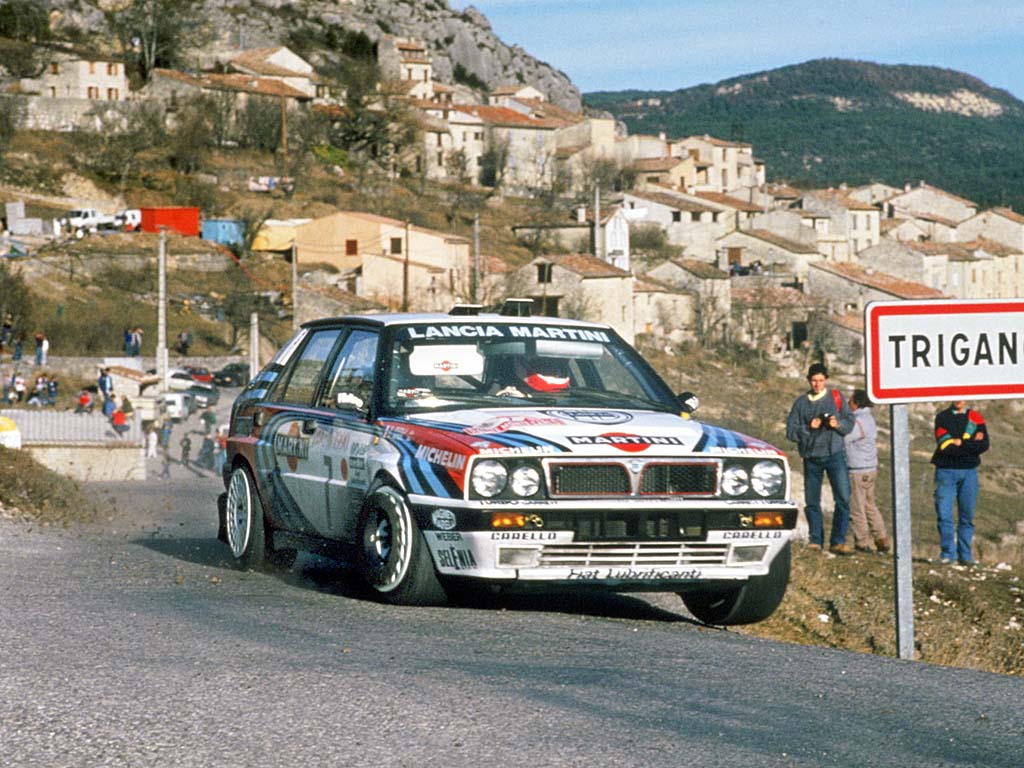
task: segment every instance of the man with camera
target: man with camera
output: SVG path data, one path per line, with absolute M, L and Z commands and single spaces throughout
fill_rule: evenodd
M 809 547 L 820 550 L 824 545 L 823 520 L 820 501 L 823 476 L 827 474 L 833 494 L 835 505 L 829 542 L 829 551 L 838 555 L 850 555 L 855 550 L 845 543 L 849 521 L 850 483 L 842 438 L 854 428 L 854 415 L 838 390 L 829 388 L 827 367 L 820 363 L 810 365 L 807 376 L 810 389 L 795 400 L 787 420 L 787 438 L 797 443 L 799 453 L 803 460 L 805 499 L 805 513 L 809 528 Z

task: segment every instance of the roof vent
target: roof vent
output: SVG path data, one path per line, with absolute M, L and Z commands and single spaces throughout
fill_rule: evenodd
M 476 304 L 464 304 L 460 303 L 453 306 L 448 314 L 455 316 L 472 316 L 479 315 L 483 309 L 482 305 Z
M 533 305 L 533 300 L 528 298 L 511 298 L 505 300 L 500 311 L 500 315 L 518 317 L 531 317 Z

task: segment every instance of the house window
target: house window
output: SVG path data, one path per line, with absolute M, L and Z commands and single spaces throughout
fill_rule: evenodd
M 476 132 L 475 135 L 475 139 L 479 141 L 483 141 L 483 133 L 482 131 L 480 132 Z
M 353 256 L 354 255 L 358 255 L 358 241 L 355 239 L 347 239 L 345 242 L 345 255 Z
M 436 146 L 441 147 L 443 142 L 443 140 L 442 136 L 439 132 L 437 135 L 436 133 Z
M 681 212 L 677 210 L 672 211 L 672 222 L 676 223 L 681 222 Z
M 648 176 L 647 178 L 647 182 L 650 183 L 658 183 L 659 181 L 659 177 L 655 175 L 653 176 Z
M 109 75 L 116 76 L 118 73 L 118 63 L 107 63 L 107 74 Z
M 402 254 L 402 237 L 392 237 L 390 240 L 390 253 L 393 255 L 398 255 Z
M 791 328 L 791 332 L 790 349 L 798 349 L 804 342 L 808 340 L 808 330 L 806 322 L 794 321 Z
M 742 264 L 742 260 L 743 248 L 739 247 L 727 247 L 728 262 L 730 265 L 735 264 Z
M 558 317 L 558 311 L 559 297 L 545 296 L 547 297 L 533 297 L 534 309 L 533 307 L 534 314 L 541 316 L 554 317 Z
M 107 88 L 107 99 L 111 101 L 119 100 L 119 90 L 116 88 Z
M 442 151 L 438 151 L 436 154 L 436 161 L 438 167 L 443 166 L 444 162 L 444 157 Z
M 89 63 L 88 61 L 88 70 L 89 74 L 95 74 L 95 62 L 90 61 Z
M 99 88 L 95 86 L 89 86 L 87 89 L 87 98 L 92 99 L 99 99 Z
M 50 67 L 50 73 L 55 75 L 60 73 L 59 64 L 56 62 L 51 62 Z
M 50 88 L 50 94 L 52 98 L 56 98 L 57 96 L 57 91 L 56 87 L 52 86 Z
M 550 284 L 552 281 L 552 263 L 537 263 L 537 284 Z

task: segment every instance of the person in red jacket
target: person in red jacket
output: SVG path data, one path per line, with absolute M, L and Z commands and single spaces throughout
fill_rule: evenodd
M 938 413 L 935 418 L 936 449 L 931 460 L 935 467 L 935 481 L 934 498 L 940 542 L 940 559 L 943 564 L 958 562 L 962 565 L 973 565 L 972 547 L 974 514 L 978 491 L 977 469 L 981 462 L 980 455 L 990 448 L 987 427 L 980 413 L 968 408 L 966 401 L 954 401 L 951 406 Z M 953 512 L 954 500 L 957 504 L 958 514 L 954 533 Z

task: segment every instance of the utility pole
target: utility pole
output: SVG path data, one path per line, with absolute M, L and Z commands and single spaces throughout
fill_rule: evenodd
M 156 355 L 156 365 L 160 388 L 163 393 L 169 390 L 169 374 L 167 340 L 167 308 L 166 285 L 166 227 L 160 226 L 160 234 L 158 256 L 158 329 Z
M 293 240 L 291 248 L 291 267 L 292 289 L 293 330 L 297 330 L 299 326 L 298 303 L 298 281 L 297 258 L 297 248 Z
M 479 301 L 481 273 L 481 262 L 479 228 L 479 214 L 474 214 L 473 235 L 473 245 L 474 249 L 471 293 L 472 301 L 475 303 Z
M 250 374 L 250 379 L 255 378 L 260 369 L 259 360 L 259 317 L 257 312 L 251 312 L 250 317 L 250 348 L 249 352 Z
M 286 97 L 282 94 L 281 99 L 282 142 L 282 163 L 283 167 L 282 178 L 288 177 L 288 138 L 287 115 L 287 104 Z
M 406 220 L 405 225 L 404 259 L 403 266 L 403 287 L 402 312 L 409 312 L 409 270 L 410 266 L 409 249 L 409 232 L 410 224 Z
M 600 186 L 595 184 L 594 199 L 594 254 L 597 258 L 602 258 L 600 218 Z

